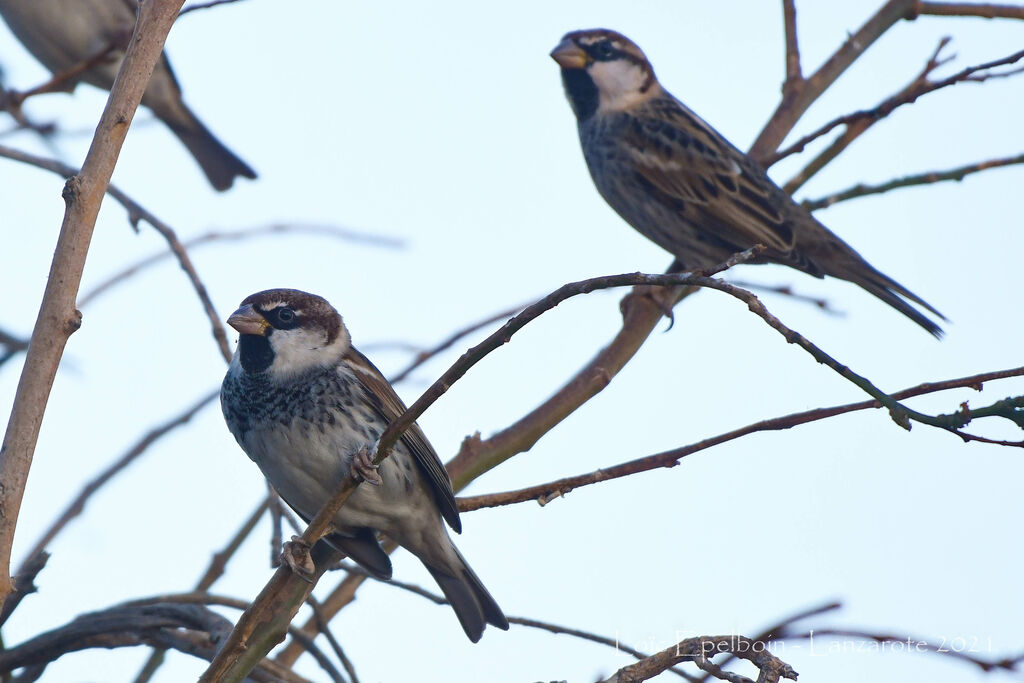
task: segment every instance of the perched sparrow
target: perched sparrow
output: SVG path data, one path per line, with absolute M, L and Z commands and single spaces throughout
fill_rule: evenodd
M 487 623 L 506 630 L 509 625 L 502 611 L 454 546 L 440 518 L 461 533 L 461 523 L 448 474 L 418 425 L 411 426 L 376 472 L 366 454 L 390 422 L 405 412 L 404 404 L 375 366 L 351 345 L 350 335 L 337 311 L 323 298 L 293 289 L 273 289 L 249 295 L 227 321 L 240 333 L 238 348 L 222 385 L 221 402 L 227 425 L 241 446 L 285 501 L 308 522 L 353 468 L 374 486 L 360 485 L 339 511 L 325 540 L 378 577 L 391 578 L 391 562 L 378 543 L 376 531 L 382 532 L 418 557 L 436 580 L 470 639 L 478 642 Z
M 112 86 L 135 23 L 135 0 L 0 0 L 0 12 L 12 32 L 31 54 L 53 73 L 57 74 L 81 65 L 109 50 L 108 56 L 69 81 L 71 90 L 79 80 L 108 91 Z M 256 173 L 217 139 L 184 104 L 181 91 L 165 54 L 156 65 L 142 101 L 180 140 L 194 157 L 214 188 L 220 191 L 230 188 L 236 175 L 255 179 Z
M 708 267 L 722 262 L 731 255 L 760 244 L 768 248 L 757 261 L 786 265 L 820 278 L 827 275 L 854 282 L 938 337 L 942 329 L 905 300 L 913 301 L 945 321 L 935 308 L 872 266 L 769 179 L 765 171 L 661 86 L 643 52 L 625 36 L 611 30 L 597 29 L 567 33 L 550 55 L 560 66 L 566 95 L 575 115 L 584 156 L 598 192 L 626 222 L 677 258 L 673 269 Z

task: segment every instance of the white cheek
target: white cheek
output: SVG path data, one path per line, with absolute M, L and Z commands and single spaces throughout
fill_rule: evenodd
M 270 343 L 275 355 L 271 372 L 279 376 L 293 375 L 313 368 L 326 366 L 334 360 L 325 348 L 326 340 L 322 332 L 315 332 L 299 328 L 292 330 L 275 330 L 270 336 Z
M 646 74 L 640 66 L 632 62 L 621 60 L 607 62 L 595 62 L 589 67 L 588 71 L 599 91 L 599 111 L 613 111 L 625 109 L 646 98 L 647 94 L 640 91 L 646 81 Z

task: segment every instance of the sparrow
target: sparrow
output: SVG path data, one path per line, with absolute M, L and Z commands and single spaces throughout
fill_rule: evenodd
M 243 450 L 254 461 L 277 492 L 308 523 L 353 469 L 372 486 L 359 485 L 334 518 L 331 530 L 323 539 L 376 576 L 387 579 L 393 574 L 390 560 L 376 539 L 380 531 L 420 559 L 446 596 L 468 637 L 477 643 L 487 623 L 507 631 L 509 624 L 502 611 L 454 545 L 441 520 L 461 534 L 461 524 L 451 482 L 440 459 L 417 424 L 409 428 L 377 469 L 368 456 L 386 426 L 404 412 L 406 407 L 380 371 L 351 344 L 351 338 L 341 316 L 324 298 L 294 289 L 271 289 L 248 296 L 227 321 L 240 334 L 238 345 L 222 385 L 221 404 L 227 426 Z
M 729 256 L 760 244 L 767 249 L 753 262 L 783 264 L 816 277 L 832 276 L 855 283 L 939 338 L 943 330 L 909 302 L 917 304 L 941 319 L 946 320 L 933 306 L 875 268 L 776 185 L 760 166 L 662 87 L 641 48 L 620 33 L 602 28 L 568 32 L 550 54 L 560 67 L 565 94 L 574 113 L 584 157 L 599 194 L 629 225 L 676 257 L 671 270 L 704 268 L 724 262 Z
M 0 13 L 13 34 L 36 59 L 55 75 L 94 62 L 84 71 L 69 79 L 67 90 L 73 90 L 79 81 L 107 90 L 112 86 L 136 21 L 135 0 L 0 0 Z M 181 141 L 196 160 L 213 187 L 221 192 L 230 188 L 236 176 L 256 178 L 255 172 L 216 138 L 184 103 L 181 90 L 165 53 L 156 65 L 142 101 Z

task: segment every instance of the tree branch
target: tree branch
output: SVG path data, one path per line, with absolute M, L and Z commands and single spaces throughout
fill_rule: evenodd
M 64 193 L 66 210 L 46 285 L 0 453 L 0 577 L 0 601 L 5 601 L 13 589 L 10 573 L 10 555 L 22 499 L 48 397 L 67 340 L 81 325 L 81 315 L 74 307 L 96 219 L 122 144 L 172 24 L 182 4 L 182 0 L 148 0 L 140 4 L 136 27 L 80 173 L 65 184 Z
M 219 389 L 209 393 L 184 411 L 163 423 L 153 428 L 134 444 L 125 454 L 90 481 L 86 483 L 78 494 L 42 535 L 27 555 L 19 570 L 20 574 L 26 570 L 66 526 L 70 522 L 84 511 L 85 506 L 92 495 L 149 449 L 152 445 L 164 436 L 177 428 L 188 424 L 195 415 L 219 397 Z
M 506 615 L 508 623 L 546 631 L 558 635 L 566 635 L 606 646 L 628 654 L 639 660 L 649 656 L 622 643 L 618 640 L 581 630 L 533 619 Z M 345 562 L 339 568 L 350 575 L 354 575 L 398 588 L 422 597 L 438 605 L 450 605 L 449 601 L 444 597 L 415 584 L 389 579 L 382 579 L 372 575 L 356 565 Z M 674 667 L 667 670 L 687 680 L 696 681 L 694 677 L 679 669 Z
M 803 79 L 800 61 L 799 45 L 797 31 L 795 0 L 782 0 L 784 21 L 784 28 L 786 49 L 785 64 L 785 81 L 783 85 L 783 92 L 791 91 L 802 83 Z
M 1024 19 L 1024 6 L 1018 5 L 997 4 L 991 3 L 984 4 L 974 3 L 946 3 L 917 1 L 914 6 L 909 19 L 915 19 L 919 16 L 927 15 L 938 16 L 951 16 L 976 17 L 990 19 L 1001 18 Z
M 269 494 L 250 515 L 241 527 L 222 550 L 214 554 L 208 567 L 196 585 L 194 591 L 205 593 L 224 573 L 227 563 L 244 541 L 254 529 L 260 518 L 268 509 L 270 502 Z M 147 683 L 162 664 L 165 658 L 166 649 L 156 649 L 150 655 L 140 672 L 136 677 L 135 683 Z
M 750 156 L 763 166 L 768 158 L 779 146 L 805 112 L 832 83 L 883 34 L 896 23 L 908 15 L 915 0 L 888 0 L 857 32 L 850 36 L 816 72 L 788 92 L 784 91 L 781 101 L 749 150 Z
M 230 362 L 231 352 L 224 326 L 216 311 L 205 287 L 189 257 L 187 251 L 178 239 L 175 230 L 165 223 L 115 186 L 109 184 L 108 177 L 108 186 L 104 189 L 128 211 L 128 220 L 137 232 L 140 220 L 147 222 L 164 237 L 182 269 L 186 274 L 202 305 L 210 323 L 213 336 L 225 361 Z M 0 156 L 23 162 L 65 176 L 73 176 L 77 171 L 73 168 L 57 161 L 36 156 L 0 145 Z M 168 0 L 149 0 L 153 2 L 164 2 Z
M 1014 156 L 983 161 L 943 171 L 934 171 L 897 178 L 875 185 L 859 184 L 844 190 L 813 200 L 806 200 L 801 203 L 810 210 L 814 210 L 830 206 L 843 201 L 883 193 L 902 188 L 948 181 L 960 182 L 969 175 L 990 169 L 1013 165 L 1024 164 L 1024 153 Z
M 792 194 L 841 153 L 855 140 L 881 120 L 903 105 L 915 103 L 921 96 L 961 83 L 981 83 L 991 79 L 1004 78 L 1023 73 L 1021 68 L 1000 72 L 992 72 L 993 68 L 1015 64 L 1024 58 L 1024 49 L 1011 55 L 979 65 L 968 67 L 946 78 L 934 81 L 929 80 L 928 76 L 936 69 L 948 62 L 952 58 L 940 58 L 940 53 L 949 42 L 949 38 L 943 38 L 921 72 L 902 89 L 882 102 L 871 110 L 858 112 L 836 120 L 845 124 L 845 130 L 824 150 L 813 159 L 797 174 L 782 187 L 787 193 Z M 775 157 L 780 158 L 794 149 L 801 149 L 821 131 L 830 130 L 835 121 L 803 139 Z
M 741 636 L 730 635 L 726 636 L 704 636 L 686 639 L 654 655 L 620 669 L 602 683 L 638 683 L 654 677 L 676 664 L 686 662 L 694 662 L 701 668 L 718 678 L 736 683 L 754 683 L 747 678 L 726 672 L 710 663 L 711 657 L 728 653 L 751 662 L 761 671 L 757 682 L 776 683 L 782 678 L 797 680 L 797 674 L 789 665 L 773 656 L 768 650 L 766 643 Z
M 277 223 L 269 225 L 231 230 L 211 230 L 204 234 L 182 241 L 182 247 L 190 252 L 199 247 L 220 242 L 236 242 L 258 237 L 291 234 L 304 234 L 326 236 L 357 243 L 361 243 L 388 248 L 400 248 L 405 245 L 401 240 L 394 238 L 350 230 L 336 226 L 294 223 Z M 101 282 L 79 298 L 78 303 L 79 308 L 83 308 L 96 297 L 141 271 L 177 254 L 172 251 L 160 251 L 133 263 Z
M 458 498 L 460 512 L 520 503 L 535 500 L 543 505 L 578 488 L 651 470 L 675 466 L 684 457 L 754 433 L 782 430 L 852 412 L 883 407 L 877 399 L 816 409 L 760 421 L 692 444 L 592 472 L 512 491 Z M 973 388 L 980 391 L 984 382 L 1024 375 L 1024 366 L 1015 368 L 937 382 L 925 383 L 893 393 L 890 397 L 899 400 L 956 388 Z

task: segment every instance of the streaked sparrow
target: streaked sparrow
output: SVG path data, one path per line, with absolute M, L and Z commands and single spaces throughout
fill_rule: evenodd
M 272 289 L 248 296 L 227 321 L 240 333 L 238 347 L 222 385 L 221 402 L 227 425 L 244 451 L 257 464 L 276 491 L 303 519 L 310 520 L 354 467 L 370 484 L 359 485 L 338 513 L 326 541 L 377 576 L 391 578 L 391 561 L 378 542 L 376 532 L 381 532 L 420 558 L 447 597 L 468 637 L 476 643 L 488 623 L 506 630 L 509 625 L 502 611 L 452 543 L 441 517 L 458 533 L 462 529 L 450 479 L 419 426 L 414 425 L 400 438 L 391 455 L 375 469 L 366 454 L 389 423 L 403 413 L 406 407 L 386 379 L 371 362 L 351 345 L 350 335 L 337 311 L 324 298 L 293 289 Z
M 764 170 L 661 86 L 643 52 L 625 36 L 611 30 L 594 29 L 567 33 L 550 55 L 559 64 L 566 95 L 575 115 L 584 156 L 598 192 L 626 222 L 676 257 L 672 269 L 701 268 L 724 262 L 730 255 L 760 244 L 767 248 L 756 262 L 784 264 L 819 278 L 828 275 L 856 283 L 939 338 L 943 330 L 908 302 L 914 302 L 945 321 L 935 308 L 875 268 L 798 204 L 769 178 Z
M 67 71 L 109 51 L 109 55 L 69 81 L 72 89 L 79 80 L 107 91 L 111 88 L 124 55 L 124 49 L 135 24 L 135 0 L 0 0 L 0 12 L 12 32 L 31 54 L 54 74 Z M 217 139 L 199 120 L 183 102 L 181 90 L 164 53 L 156 66 L 142 101 L 183 143 L 198 163 L 214 188 L 220 191 L 230 188 L 236 175 L 255 179 L 255 172 Z

